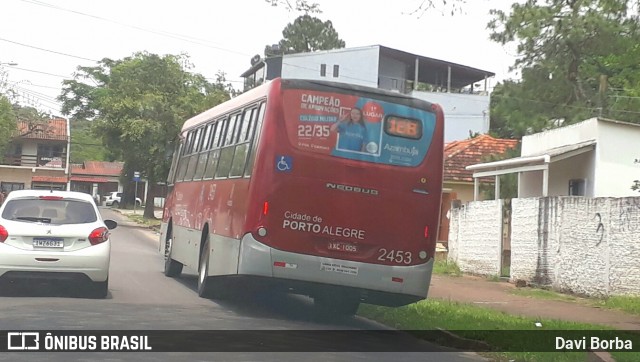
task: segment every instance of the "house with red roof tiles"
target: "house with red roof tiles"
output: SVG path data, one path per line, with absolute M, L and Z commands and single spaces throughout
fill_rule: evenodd
M 470 139 L 450 142 L 444 145 L 444 163 L 443 192 L 441 212 L 441 222 L 439 236 L 439 241 L 444 242 L 448 239 L 449 225 L 447 216 L 453 202 L 465 203 L 474 200 L 474 183 L 473 172 L 465 167 L 483 162 L 492 155 L 499 155 L 503 154 L 509 150 L 517 148 L 519 140 L 493 138 L 495 137 L 485 134 Z M 493 184 L 493 178 L 483 180 L 484 182 Z
M 71 164 L 70 189 L 74 191 L 84 192 L 90 194 L 100 202 L 104 201 L 106 196 L 112 192 L 122 192 L 124 187 L 120 178 L 125 162 L 86 161 L 81 164 Z M 149 185 L 146 180 L 136 183 L 132 180 L 130 180 L 132 190 L 137 186 L 137 196 L 145 203 Z
M 631 187 L 640 174 L 638 146 L 640 138 L 640 124 L 596 117 L 566 126 L 551 129 L 522 137 L 520 156 L 493 162 L 478 162 L 467 167 L 467 171 L 472 172 L 475 179 L 511 174 L 518 174 L 518 198 L 558 196 L 605 197 L 628 197 L 637 196 L 637 192 Z
M 4 155 L 0 160 L 0 186 L 4 192 L 20 189 L 51 189 L 64 190 L 68 189 L 69 179 L 69 165 L 70 129 L 68 120 L 63 118 L 55 118 L 43 121 L 18 121 L 16 134 L 8 146 Z
M 119 179 L 124 166 L 123 162 L 87 161 L 81 164 L 71 164 L 70 186 L 72 191 L 84 192 L 93 195 L 96 199 L 100 194 L 100 197 L 105 196 L 111 192 L 117 191 L 121 191 Z

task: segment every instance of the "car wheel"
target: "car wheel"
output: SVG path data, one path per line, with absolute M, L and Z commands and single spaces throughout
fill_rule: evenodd
M 200 263 L 198 277 L 198 296 L 205 298 L 211 298 L 212 294 L 213 284 L 211 277 L 208 276 L 209 272 L 209 260 L 210 256 L 209 247 L 210 244 L 208 238 L 206 239 L 200 258 Z
M 165 243 L 165 255 L 164 274 L 169 277 L 179 277 L 181 274 L 183 268 L 183 264 L 171 258 L 173 242 L 172 232 L 171 229 L 168 233 L 167 239 Z
M 108 279 L 102 282 L 92 282 L 90 286 L 89 295 L 90 297 L 98 299 L 102 299 L 107 297 L 108 293 Z
M 112 207 L 117 208 L 119 208 L 119 203 L 118 201 L 114 201 L 112 204 Z

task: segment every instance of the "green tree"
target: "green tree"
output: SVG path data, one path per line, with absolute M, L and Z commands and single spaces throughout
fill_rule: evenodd
M 518 198 L 518 178 L 516 173 L 512 173 L 498 176 L 500 180 L 500 198 L 505 199 Z M 482 162 L 493 162 L 518 157 L 520 156 L 521 145 L 518 143 L 517 147 L 508 150 L 502 154 L 493 154 L 483 158 Z M 482 184 L 480 191 L 484 194 L 484 199 L 491 200 L 495 199 L 495 184 Z
M 112 154 L 125 163 L 121 179 L 125 187 L 125 205 L 133 202 L 133 191 L 129 182 L 136 170 L 153 185 L 166 179 L 171 160 L 170 156 L 175 146 L 180 128 L 186 119 L 230 98 L 229 91 L 230 85 L 225 83 L 224 73 L 218 73 L 217 83 L 210 83 L 201 75 L 188 72 L 191 66 L 186 55 L 160 55 L 141 52 L 120 60 L 103 59 L 95 67 L 79 67 L 74 79 L 64 80 L 62 93 L 59 97 L 64 114 L 72 115 L 73 119 L 85 118 L 94 121 L 93 130 Z M 153 194 L 150 194 L 144 213 L 144 218 L 153 218 Z
M 324 22 L 318 18 L 305 14 L 295 19 L 293 23 L 289 23 L 282 31 L 283 39 L 279 41 L 277 50 L 267 45 L 265 48 L 265 56 L 281 54 L 286 54 L 306 52 L 311 52 L 321 50 L 327 50 L 345 47 L 345 42 L 339 38 L 338 34 L 329 20 Z
M 70 163 L 82 163 L 86 161 L 108 161 L 116 159 L 102 143 L 100 138 L 96 137 L 92 129 L 93 122 L 81 119 L 77 119 L 70 122 L 71 134 L 71 144 Z
M 17 119 L 34 123 L 42 123 L 47 121 L 53 117 L 50 114 L 42 111 L 30 106 L 22 106 L 18 103 L 13 103 L 13 109 Z
M 8 99 L 0 93 L 0 155 L 4 155 L 7 146 L 15 134 L 17 127 L 16 117 L 14 113 L 12 105 Z
M 494 18 L 487 26 L 492 32 L 490 38 L 501 44 L 517 42 L 519 57 L 513 68 L 522 70 L 522 80 L 518 82 L 507 82 L 497 87 L 491 103 L 492 127 L 500 136 L 519 137 L 529 132 L 552 127 L 559 121 L 569 124 L 595 116 L 616 116 L 620 119 L 631 121 L 637 118 L 633 114 L 640 109 L 640 102 L 628 96 L 637 96 L 638 84 L 629 82 L 638 80 L 637 70 L 632 77 L 629 69 L 637 69 L 638 43 L 640 39 L 637 16 L 630 13 L 635 0 L 529 0 L 521 4 L 517 3 L 512 5 L 510 13 L 492 9 Z M 612 96 L 619 98 L 619 102 L 609 102 Z

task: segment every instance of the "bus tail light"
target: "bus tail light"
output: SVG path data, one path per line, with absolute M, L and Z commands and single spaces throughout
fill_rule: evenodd
M 263 205 L 263 214 L 265 217 L 268 213 L 269 208 L 269 204 L 268 201 L 265 201 Z
M 8 232 L 4 226 L 0 225 L 0 242 L 4 242 L 8 237 Z
M 429 237 L 429 226 L 427 226 L 429 225 L 425 226 L 424 233 L 424 237 L 428 239 Z

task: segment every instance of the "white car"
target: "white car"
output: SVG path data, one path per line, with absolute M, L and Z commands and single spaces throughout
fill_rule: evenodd
M 118 227 L 114 220 L 103 220 L 91 195 L 79 192 L 35 190 L 17 190 L 10 193 L 0 208 L 0 280 L 42 279 L 66 280 L 85 283 L 91 297 L 102 298 L 107 297 L 111 242 L 109 230 Z
M 108 196 L 106 197 L 105 201 L 105 205 L 108 206 L 112 206 L 118 208 L 121 202 L 121 197 L 122 199 L 123 193 L 121 192 L 110 192 Z M 140 207 L 142 203 L 140 198 L 136 198 L 136 205 Z

